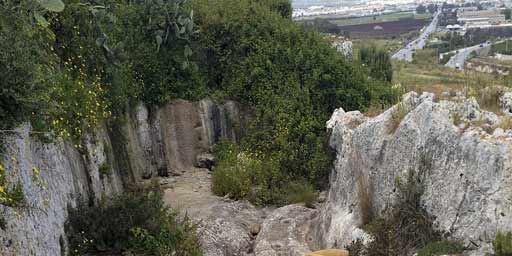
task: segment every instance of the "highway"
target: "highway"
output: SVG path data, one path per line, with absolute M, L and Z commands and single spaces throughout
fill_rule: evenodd
M 451 51 L 455 53 L 445 65 L 447 67 L 459 69 L 463 69 L 465 61 L 470 58 L 472 53 L 474 52 L 479 55 L 484 54 L 484 55 L 488 53 L 488 52 L 491 48 L 492 44 L 491 42 L 484 42 L 484 43 L 460 49 L 456 51 Z M 502 42 L 503 41 L 499 41 L 498 43 Z
M 391 57 L 393 59 L 402 60 L 410 62 L 413 60 L 413 55 L 416 50 L 423 49 L 425 46 L 429 36 L 431 33 L 435 32 L 437 25 L 438 21 L 438 17 L 441 11 L 439 10 L 434 14 L 432 21 L 429 25 L 424 28 L 420 36 L 416 39 L 407 44 L 404 48 L 401 49 L 397 52 Z

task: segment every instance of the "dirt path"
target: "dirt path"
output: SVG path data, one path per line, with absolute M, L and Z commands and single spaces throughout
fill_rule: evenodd
M 194 168 L 185 171 L 181 176 L 172 177 L 176 180 L 168 183 L 169 188 L 165 189 L 163 199 L 166 204 L 178 210 L 183 214 L 187 214 L 193 221 L 199 224 L 198 234 L 200 235 L 200 241 L 206 256 L 211 255 L 252 255 L 253 245 L 256 237 L 249 233 L 249 226 L 256 224 L 261 224 L 266 217 L 270 209 L 266 208 L 258 209 L 247 202 L 241 201 L 234 201 L 213 195 L 211 191 L 211 174 L 205 169 Z
M 186 212 L 191 216 L 195 216 L 199 214 L 203 215 L 207 212 L 210 213 L 213 206 L 218 203 L 224 202 L 223 198 L 217 197 L 211 193 L 211 174 L 205 169 L 192 169 L 186 171 L 180 176 L 172 177 L 176 180 L 170 183 L 170 188 L 165 189 L 164 198 L 164 202 L 173 208 L 178 210 L 181 212 Z

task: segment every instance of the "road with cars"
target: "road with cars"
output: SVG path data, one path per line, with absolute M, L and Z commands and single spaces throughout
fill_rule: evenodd
M 431 33 L 435 32 L 437 25 L 438 21 L 438 17 L 441 12 L 439 9 L 434 15 L 432 21 L 428 26 L 424 27 L 419 37 L 409 43 L 403 48 L 399 50 L 399 51 L 392 55 L 391 59 L 401 60 L 411 62 L 413 59 L 413 55 L 415 51 L 424 48 Z
M 453 68 L 456 69 L 461 69 L 461 71 L 464 67 L 465 61 L 469 59 L 473 53 L 477 55 L 487 55 L 487 54 L 490 50 L 493 44 L 489 41 L 476 45 L 456 50 L 451 52 L 455 53 L 445 65 L 447 67 Z M 503 41 L 499 41 L 498 43 L 502 42 Z

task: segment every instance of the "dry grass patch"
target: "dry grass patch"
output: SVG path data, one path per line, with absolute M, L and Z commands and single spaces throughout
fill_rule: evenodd
M 390 129 L 390 133 L 394 133 L 404 118 L 409 112 L 410 111 L 406 105 L 402 102 L 401 102 L 397 104 L 396 107 L 393 112 L 391 117 L 389 129 Z
M 500 113 L 499 98 L 503 92 L 503 88 L 500 86 L 488 86 L 490 87 L 485 87 L 478 90 L 474 93 L 476 95 L 474 95 L 481 109 L 496 113 Z
M 500 128 L 504 130 L 512 129 L 512 117 L 508 116 L 505 116 L 501 118 L 501 119 L 496 127 L 496 128 Z
M 383 113 L 387 108 L 381 105 L 377 105 L 373 104 L 375 105 L 370 105 L 367 110 L 364 114 L 365 116 L 370 117 L 374 117 L 379 115 Z
M 454 110 L 451 114 L 451 115 L 454 125 L 458 126 L 463 123 L 462 116 L 459 112 L 455 111 Z

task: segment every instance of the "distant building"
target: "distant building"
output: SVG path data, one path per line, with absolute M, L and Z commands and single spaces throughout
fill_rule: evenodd
M 453 25 L 447 25 L 446 28 L 447 30 L 452 31 L 460 31 L 464 28 L 463 27 L 457 24 Z
M 471 12 L 478 11 L 478 8 L 475 6 L 472 6 L 468 7 L 461 7 L 457 8 L 457 11 L 461 13 L 464 12 Z
M 467 10 L 460 8 L 457 12 L 457 21 L 462 24 L 463 24 L 467 27 L 475 26 L 496 25 L 501 24 L 505 22 L 505 15 L 501 13 L 500 9 L 483 10 L 477 11 Z

